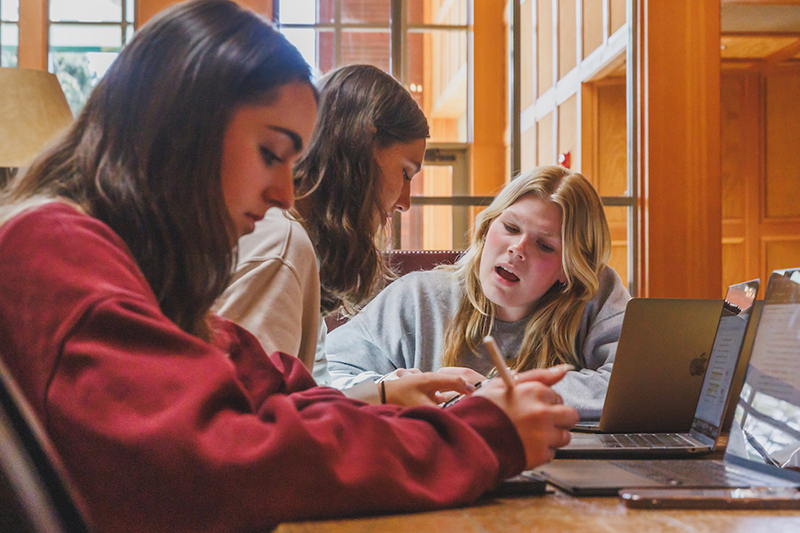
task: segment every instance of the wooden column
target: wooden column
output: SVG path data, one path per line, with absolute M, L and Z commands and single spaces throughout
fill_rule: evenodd
M 18 64 L 19 68 L 26 68 L 42 70 L 47 70 L 48 39 L 47 30 L 48 8 L 48 0 L 24 0 L 19 3 L 19 33 Z
M 165 8 L 180 1 L 181 0 L 138 0 L 136 8 L 136 26 L 139 27 Z M 242 6 L 247 7 L 268 18 L 271 19 L 272 15 L 272 0 L 235 0 Z
M 638 28 L 636 65 L 639 78 L 637 100 L 638 131 L 636 136 L 640 218 L 639 296 L 654 297 L 718 298 L 721 284 L 721 189 L 720 142 L 720 0 L 636 0 Z
M 474 67 L 472 84 L 473 94 L 473 143 L 471 149 L 471 195 L 487 195 L 495 193 L 505 184 L 507 176 L 506 148 L 504 142 L 506 126 L 507 105 L 506 44 L 508 37 L 504 21 L 505 0 L 482 0 L 474 2 L 474 58 L 473 63 Z

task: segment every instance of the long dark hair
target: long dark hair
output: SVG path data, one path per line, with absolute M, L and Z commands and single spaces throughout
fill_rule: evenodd
M 222 139 L 234 109 L 246 104 L 268 103 L 278 87 L 294 81 L 311 83 L 309 68 L 297 50 L 261 17 L 226 0 L 199 0 L 175 5 L 144 25 L 114 61 L 63 139 L 35 162 L 10 190 L 11 202 L 40 195 L 70 199 L 90 215 L 108 224 L 126 243 L 153 290 L 165 315 L 187 332 L 208 339 L 205 317 L 212 303 L 227 285 L 234 261 L 232 237 L 235 231 L 224 203 L 220 177 Z
M 423 112 L 408 91 L 390 75 L 371 65 L 351 65 L 332 71 L 320 83 L 320 101 L 317 126 L 306 154 L 295 168 L 296 209 L 316 248 L 320 264 L 321 290 L 321 306 L 324 314 L 329 314 L 341 307 L 348 314 L 352 313 L 370 297 L 389 271 L 376 240 L 385 228 L 386 219 L 381 200 L 380 170 L 373 156 L 375 149 L 429 137 L 429 127 Z

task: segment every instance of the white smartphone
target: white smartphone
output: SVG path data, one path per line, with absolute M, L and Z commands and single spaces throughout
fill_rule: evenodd
M 630 508 L 665 509 L 800 509 L 800 492 L 794 487 L 751 487 L 749 488 L 727 489 L 654 488 L 622 489 L 619 494 L 626 506 Z

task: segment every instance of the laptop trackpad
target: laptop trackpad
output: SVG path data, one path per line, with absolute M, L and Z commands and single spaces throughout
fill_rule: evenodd
M 535 473 L 543 477 L 553 484 L 569 491 L 573 489 L 582 490 L 603 489 L 614 491 L 627 487 L 653 487 L 664 486 L 660 482 L 634 473 L 618 467 L 607 461 L 581 460 L 566 460 L 553 461 L 536 469 Z

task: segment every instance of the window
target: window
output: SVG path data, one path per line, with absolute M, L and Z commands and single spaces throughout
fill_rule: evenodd
M 0 66 L 5 67 L 16 67 L 18 62 L 18 54 L 19 32 L 18 28 L 19 16 L 19 0 L 0 0 Z
M 134 24 L 135 0 L 49 0 L 49 44 L 48 69 L 57 75 L 73 113 L 77 116 L 92 89 L 103 75 L 122 48 L 132 37 Z
M 471 112 L 469 86 L 471 75 L 471 0 L 273 0 L 273 16 L 280 29 L 301 52 L 318 77 L 337 67 L 357 63 L 368 63 L 392 74 L 406 86 L 428 117 L 431 133 L 423 170 L 412 182 L 411 210 L 395 218 L 393 248 L 416 249 L 463 249 L 470 220 L 470 206 L 485 203 L 486 199 L 469 197 L 469 143 L 471 139 Z

